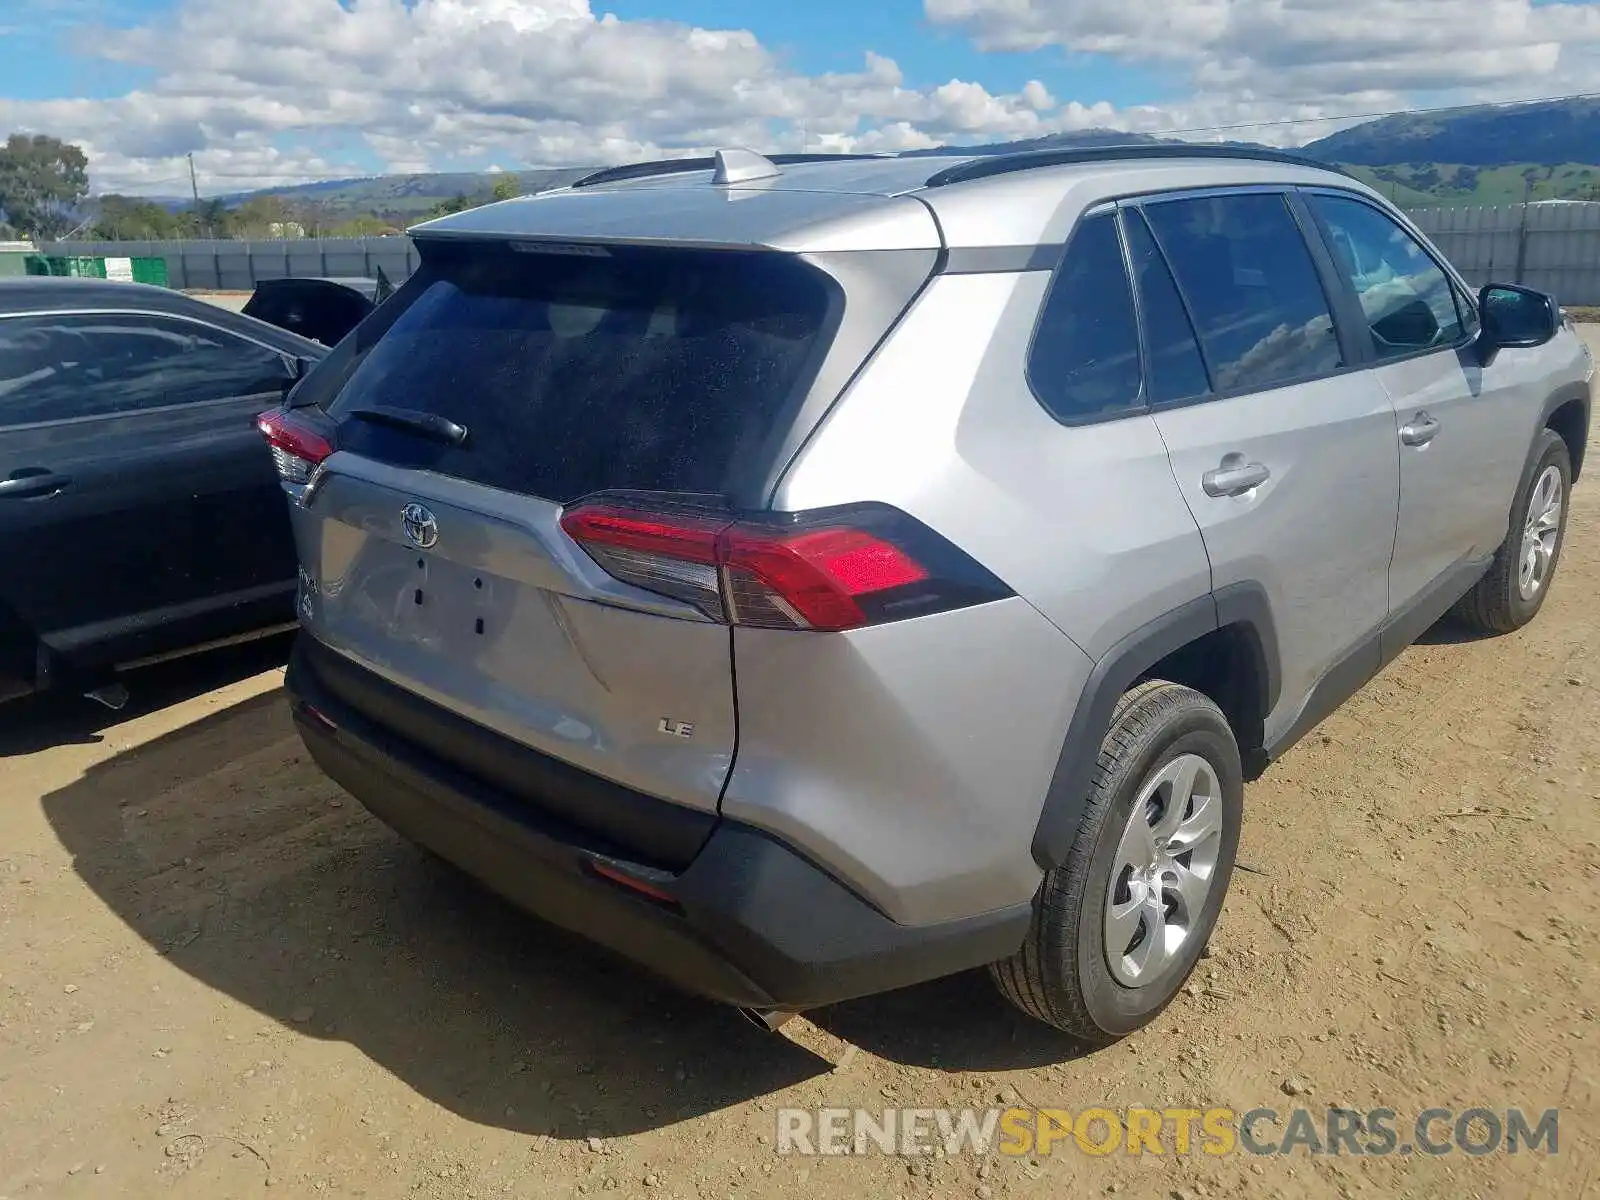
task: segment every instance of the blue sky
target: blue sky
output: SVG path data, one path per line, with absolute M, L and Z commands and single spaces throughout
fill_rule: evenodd
M 86 146 L 95 188 L 163 192 L 184 181 L 192 151 L 205 193 L 357 173 L 603 163 L 738 144 L 770 148 L 897 149 L 1022 138 L 1093 127 L 1161 132 L 1250 125 L 1228 134 L 1293 145 L 1338 127 L 1327 118 L 1434 103 L 1481 102 L 1592 90 L 1600 73 L 1600 0 L 718 0 L 0 0 L 0 128 L 52 132 Z
M 980 79 L 993 89 L 1015 90 L 1034 77 L 1053 88 L 1118 104 L 1158 103 L 1173 91 L 1161 73 L 1093 54 L 1072 53 L 1057 49 L 1028 53 L 980 52 L 966 39 L 925 20 L 921 0 L 806 0 L 800 3 L 729 0 L 624 0 L 594 6 L 626 20 L 671 20 L 704 27 L 750 29 L 769 47 L 806 73 L 852 70 L 866 47 L 895 59 L 913 83 L 938 84 L 953 78 Z M 15 99 L 109 98 L 152 82 L 156 69 L 106 61 L 74 49 L 74 30 L 88 22 L 124 29 L 148 24 L 176 8 L 175 0 L 13 0 L 22 12 L 15 18 L 0 17 L 0 93 Z

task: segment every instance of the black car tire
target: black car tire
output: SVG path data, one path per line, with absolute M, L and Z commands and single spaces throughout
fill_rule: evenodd
M 1530 622 L 1542 606 L 1554 580 L 1562 548 L 1569 509 L 1572 471 L 1569 452 L 1563 439 L 1551 429 L 1544 429 L 1536 442 L 1529 468 L 1524 474 L 1513 503 L 1506 537 L 1496 552 L 1488 570 L 1452 610 L 1456 617 L 1475 631 L 1485 634 L 1511 633 Z M 1553 549 L 1540 585 L 1531 595 L 1525 595 L 1520 586 L 1525 531 L 1539 481 L 1552 469 L 1559 473 L 1561 509 Z
M 1110 1044 L 1154 1020 L 1178 992 L 1203 951 L 1217 920 L 1234 864 L 1242 811 L 1243 781 L 1238 747 L 1228 722 L 1215 703 L 1194 689 L 1160 680 L 1140 684 L 1121 697 L 1097 758 L 1084 818 L 1066 860 L 1045 874 L 1036 902 L 1032 925 L 1021 951 L 989 968 L 1001 992 L 1024 1012 L 1089 1044 Z M 1205 760 L 1217 789 L 1221 828 L 1209 890 L 1166 969 L 1144 986 L 1130 986 L 1115 977 L 1107 945 L 1106 908 L 1112 897 L 1112 871 L 1125 831 L 1131 829 L 1135 802 L 1165 768 L 1190 755 Z

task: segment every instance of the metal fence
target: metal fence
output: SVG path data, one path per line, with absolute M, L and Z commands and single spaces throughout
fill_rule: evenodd
M 107 241 L 59 242 L 40 247 L 46 255 L 160 257 L 166 260 L 169 286 L 176 288 L 251 292 L 258 280 L 294 276 L 375 277 L 379 268 L 396 285 L 409 276 L 417 265 L 417 253 L 410 239 L 403 236 L 360 238 L 264 240 Z
M 1428 208 L 1410 214 L 1472 283 L 1519 282 L 1552 293 L 1564 305 L 1600 306 L 1600 203 L 1537 204 L 1496 207 Z M 187 289 L 252 290 L 257 280 L 289 276 L 374 276 L 379 267 L 396 285 L 414 271 L 418 257 L 409 237 L 395 236 L 339 239 L 147 242 L 65 242 L 40 248 L 50 255 L 162 256 L 166 259 L 170 286 Z
M 1553 294 L 1562 305 L 1600 306 L 1600 203 L 1536 203 L 1521 206 L 1418 209 L 1409 215 L 1471 283 L 1480 285 L 1491 281 L 1520 283 Z

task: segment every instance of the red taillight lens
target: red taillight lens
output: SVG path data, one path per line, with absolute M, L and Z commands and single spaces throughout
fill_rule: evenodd
M 891 543 L 855 528 L 832 528 L 790 535 L 765 528 L 733 525 L 719 539 L 719 560 L 727 570 L 728 595 L 737 622 L 767 626 L 839 631 L 868 623 L 857 598 L 928 579 L 928 571 Z
M 286 482 L 308 484 L 319 465 L 334 452 L 330 441 L 304 421 L 297 419 L 283 409 L 274 409 L 258 414 L 256 427 L 268 441 L 280 477 Z
M 960 552 L 905 515 L 876 505 L 839 513 L 786 515 L 750 521 L 708 514 L 673 514 L 598 503 L 576 507 L 562 517 L 563 529 L 608 573 L 625 582 L 689 602 L 714 619 L 742 625 L 795 630 L 840 631 L 899 617 L 919 615 L 1009 594 L 1004 586 Z
M 607 573 L 624 582 L 692 604 L 714 620 L 725 620 L 716 555 L 717 536 L 732 520 L 695 516 L 672 517 L 601 505 L 574 509 L 562 515 L 562 527 Z

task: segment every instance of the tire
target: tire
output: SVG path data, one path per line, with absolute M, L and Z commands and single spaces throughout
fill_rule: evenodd
M 1564 540 L 1571 486 L 1571 460 L 1564 440 L 1552 430 L 1543 429 L 1535 444 L 1532 461 L 1520 484 L 1512 506 L 1510 526 L 1485 575 L 1457 603 L 1452 614 L 1471 628 L 1483 634 L 1508 634 L 1528 624 L 1539 611 L 1552 585 Z M 1553 541 L 1546 535 L 1544 549 L 1535 553 L 1537 565 L 1529 567 L 1530 543 L 1524 540 L 1530 529 L 1530 520 L 1545 512 L 1549 486 L 1555 486 L 1555 502 L 1560 506 L 1554 520 Z
M 1122 695 L 1100 749 L 1081 826 L 1065 861 L 1045 873 L 1023 949 L 989 968 L 1000 991 L 1024 1013 L 1090 1044 L 1107 1045 L 1151 1022 L 1176 995 L 1199 958 L 1215 926 L 1234 864 L 1242 815 L 1243 783 L 1239 749 L 1224 715 L 1206 695 L 1172 682 L 1151 680 Z M 1108 928 L 1107 909 L 1115 897 L 1119 909 L 1150 893 L 1123 862 L 1122 849 L 1138 843 L 1133 818 L 1137 801 L 1142 814 L 1164 811 L 1174 785 L 1151 786 L 1193 764 L 1195 758 L 1203 764 L 1193 794 L 1208 797 L 1215 813 L 1217 831 L 1192 845 L 1186 855 L 1192 881 L 1209 855 L 1209 884 L 1196 908 L 1188 912 L 1170 888 L 1161 889 L 1169 929 L 1184 928 L 1169 955 L 1149 955 L 1142 976 L 1129 971 L 1149 942 L 1149 908 L 1136 905 L 1137 924 Z M 1113 890 L 1113 866 L 1119 866 L 1116 894 Z M 1200 825 L 1185 819 L 1182 825 L 1194 832 Z M 1130 942 L 1112 949 L 1133 928 Z

